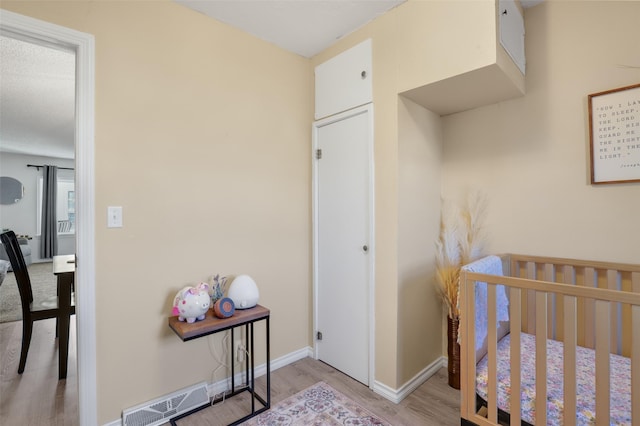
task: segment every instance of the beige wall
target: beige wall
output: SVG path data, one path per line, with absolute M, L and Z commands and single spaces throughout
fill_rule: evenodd
M 442 1 L 409 0 L 406 4 L 396 9 L 397 19 L 396 49 L 398 50 L 398 92 L 409 90 L 481 68 L 496 62 L 496 37 L 495 2 L 486 0 Z
M 441 355 L 442 351 L 440 344 L 435 344 L 441 337 L 442 303 L 433 281 L 435 269 L 434 243 L 438 237 L 440 217 L 440 199 L 442 148 L 442 134 L 440 117 L 408 99 L 400 98 L 399 107 L 398 162 L 398 215 L 399 219 L 398 244 L 398 342 L 399 351 L 397 371 L 399 384 L 405 383 Z
M 548 1 L 526 11 L 527 93 L 524 97 L 443 118 L 445 144 L 443 168 L 443 194 L 447 197 L 460 197 L 469 188 L 477 187 L 487 192 L 489 198 L 488 221 L 489 249 L 493 252 L 512 252 L 637 263 L 639 259 L 640 184 L 589 185 L 589 144 L 587 94 L 638 83 L 640 79 L 640 25 L 640 2 L 580 2 Z
M 172 298 L 182 286 L 208 279 L 212 274 L 235 275 L 247 273 L 257 281 L 261 294 L 260 303 L 271 309 L 272 359 L 310 346 L 310 124 L 313 118 L 313 75 L 310 62 L 171 2 L 18 2 L 2 1 L 2 8 L 95 35 L 96 45 L 96 110 L 95 125 L 96 189 L 96 256 L 98 420 L 102 423 L 119 418 L 122 410 L 191 384 L 212 379 L 212 372 L 217 366 L 209 345 L 221 356 L 220 339 L 211 337 L 183 344 L 166 326 Z M 106 208 L 110 205 L 123 206 L 124 228 L 106 229 Z M 219 369 L 214 380 L 227 376 Z

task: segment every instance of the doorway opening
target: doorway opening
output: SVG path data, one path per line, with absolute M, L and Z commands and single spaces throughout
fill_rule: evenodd
M 95 217 L 94 170 L 95 51 L 94 36 L 4 10 L 0 15 L 0 34 L 11 38 L 31 41 L 39 45 L 53 46 L 75 52 L 75 101 L 73 125 L 73 135 L 75 143 L 75 207 L 75 247 L 78 261 L 75 276 L 76 316 L 77 325 L 78 397 L 79 424 L 97 424 L 96 354 L 95 283 Z

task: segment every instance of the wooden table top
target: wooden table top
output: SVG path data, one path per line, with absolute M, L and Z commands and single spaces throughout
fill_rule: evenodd
M 179 321 L 177 316 L 169 317 L 168 322 L 170 328 L 184 341 L 193 339 L 211 334 L 253 321 L 267 318 L 270 314 L 270 310 L 260 305 L 256 305 L 255 307 L 247 309 L 236 309 L 232 317 L 222 319 L 215 316 L 211 307 L 207 312 L 205 319 L 190 324 L 185 321 Z

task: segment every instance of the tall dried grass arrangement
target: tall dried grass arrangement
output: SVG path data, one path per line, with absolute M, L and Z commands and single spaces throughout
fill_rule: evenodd
M 486 197 L 479 192 L 472 192 L 467 198 L 465 205 L 458 209 L 445 207 L 441 216 L 439 237 L 436 243 L 436 280 L 449 317 L 453 319 L 458 319 L 460 314 L 458 302 L 460 273 L 462 266 L 482 256 L 484 245 L 483 224 L 486 207 Z

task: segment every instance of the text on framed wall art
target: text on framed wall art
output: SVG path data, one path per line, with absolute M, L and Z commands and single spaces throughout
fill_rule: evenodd
M 591 184 L 634 182 L 640 182 L 640 84 L 588 95 L 589 122 L 590 132 Z

